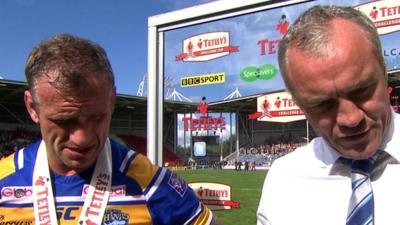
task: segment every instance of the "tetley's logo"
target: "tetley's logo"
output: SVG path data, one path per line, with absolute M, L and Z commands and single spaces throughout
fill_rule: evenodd
M 359 10 L 365 14 L 374 22 L 377 29 L 380 35 L 398 31 L 400 30 L 400 1 L 396 0 L 387 0 L 383 1 L 374 1 L 354 7 Z
M 205 61 L 210 60 L 228 55 L 232 52 L 236 52 L 239 51 L 238 46 L 230 46 L 230 39 L 229 32 L 214 32 L 210 33 L 206 33 L 194 36 L 183 40 L 183 51 L 180 55 L 176 56 L 176 61 Z
M 185 117 L 181 118 L 184 124 L 184 131 L 188 131 L 190 129 L 191 131 L 206 130 L 206 131 L 211 130 L 215 130 L 220 129 L 221 131 L 226 129 L 226 124 L 225 117 L 219 116 L 221 117 L 214 117 L 208 116 L 208 104 L 206 101 L 206 97 L 202 97 L 202 99 L 197 109 L 200 114 L 203 115 L 199 118 Z

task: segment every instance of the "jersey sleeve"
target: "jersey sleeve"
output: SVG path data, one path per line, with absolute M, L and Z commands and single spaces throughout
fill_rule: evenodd
M 167 169 L 152 164 L 148 158 L 138 153 L 132 160 L 127 171 L 126 175 L 134 180 L 139 184 L 146 199 L 146 203 L 154 225 L 180 225 L 186 224 L 205 225 L 210 224 L 212 217 L 212 212 L 202 204 L 191 188 L 178 176 Z
M 201 203 L 191 188 L 177 175 L 164 168 L 160 169 L 159 178 L 154 185 L 146 194 L 151 215 L 154 216 L 154 224 L 164 225 L 191 224 L 201 225 L 205 224 L 209 224 L 212 218 L 212 214 L 210 210 Z

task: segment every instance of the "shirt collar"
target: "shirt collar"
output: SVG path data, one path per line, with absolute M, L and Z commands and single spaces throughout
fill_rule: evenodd
M 384 137 L 379 149 L 387 153 L 394 159 L 392 162 L 400 163 L 400 152 L 398 148 L 400 145 L 400 139 L 394 137 L 400 137 L 400 115 L 391 110 L 391 116 L 388 129 L 386 134 Z M 331 169 L 330 173 L 336 174 L 338 172 L 340 173 L 342 169 L 342 163 L 340 159 L 342 155 L 337 151 L 331 147 L 329 143 L 324 140 L 324 141 L 329 149 L 328 153 L 325 158 L 329 160 L 326 160 L 333 165 Z
M 399 138 L 395 138 L 400 136 L 400 115 L 396 113 L 395 113 L 392 109 L 391 114 L 392 112 L 387 133 L 384 138 L 380 147 L 380 149 L 386 152 L 394 158 L 399 162 L 400 162 L 400 152 L 398 148 L 400 144 Z
M 341 154 L 332 147 L 331 146 L 325 139 L 321 137 L 316 137 L 318 138 L 314 138 L 310 144 L 313 146 L 315 156 L 318 160 L 319 167 L 328 168 L 335 164 L 336 160 L 341 157 Z

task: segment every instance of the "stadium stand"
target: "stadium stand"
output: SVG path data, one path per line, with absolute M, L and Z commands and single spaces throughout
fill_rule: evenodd
M 116 135 L 119 137 L 123 140 L 128 147 L 140 153 L 145 155 L 147 154 L 146 147 L 147 146 L 146 139 L 144 138 L 132 135 Z
M 36 140 L 40 138 L 40 132 L 22 130 L 21 128 L 17 130 L 0 130 L 0 159 L 7 156 L 31 143 Z M 147 154 L 146 148 L 147 144 L 146 138 L 140 137 L 133 135 L 111 135 L 112 138 L 126 145 L 137 152 L 141 153 L 145 155 Z M 164 162 L 171 166 L 179 166 L 184 164 L 181 159 L 167 148 L 164 148 Z
M 147 139 L 143 137 L 140 137 L 132 135 L 118 135 L 118 137 L 122 138 L 125 142 L 126 145 L 130 148 L 142 154 L 147 155 Z M 178 156 L 168 149 L 164 147 L 164 163 L 168 166 L 182 166 L 183 162 Z
M 0 130 L 0 159 L 5 157 L 11 154 L 27 145 L 31 143 L 40 137 L 40 133 L 39 132 L 27 131 L 19 129 L 17 130 Z
M 230 112 L 235 114 L 230 117 L 235 117 L 237 134 L 233 134 L 238 137 L 238 146 L 234 137 L 227 146 L 228 150 L 223 154 L 224 161 L 233 166 L 237 157 L 236 146 L 240 149 L 239 161 L 245 161 L 269 164 L 279 157 L 290 152 L 292 148 L 305 143 L 304 139 L 293 142 L 290 138 L 282 139 L 281 134 L 291 134 L 295 137 L 307 137 L 306 127 L 308 126 L 305 120 L 287 123 L 260 122 L 256 120 L 248 119 L 248 115 L 257 111 L 257 98 L 263 94 L 250 96 L 208 103 L 210 113 Z M 26 82 L 0 79 L 0 130 L 8 131 L 0 134 L 0 157 L 13 152 L 18 146 L 22 146 L 20 136 L 15 136 L 15 131 L 21 128 L 27 132 L 38 132 L 38 128 L 31 120 L 26 110 L 23 99 L 23 94 L 27 87 Z M 146 97 L 117 94 L 117 101 L 111 124 L 110 133 L 126 136 L 134 136 L 125 141 L 132 148 L 141 153 L 146 154 L 147 114 L 147 104 Z M 167 100 L 163 102 L 164 115 L 163 122 L 164 131 L 163 135 L 164 141 L 164 165 L 178 166 L 189 164 L 190 148 L 185 149 L 186 152 L 180 152 L 176 142 L 176 134 L 177 114 L 197 113 L 197 103 L 179 102 Z M 400 70 L 389 71 L 389 84 L 391 88 L 391 104 L 396 112 L 400 112 Z M 215 167 L 221 158 L 219 154 L 214 155 L 209 152 L 206 158 L 191 159 L 198 165 L 209 167 Z M 309 134 L 311 139 L 315 134 L 310 126 Z M 170 151 L 177 148 L 176 152 Z M 9 130 L 14 131 L 9 134 Z
M 293 137 L 289 136 L 285 137 L 281 137 L 276 139 L 272 138 L 266 139 L 267 142 L 262 144 L 250 144 L 246 146 L 240 148 L 239 158 L 239 162 L 243 163 L 247 162 L 251 163 L 255 163 L 258 165 L 271 165 L 274 160 L 287 154 L 295 150 L 296 148 L 307 144 L 307 142 L 304 138 L 298 137 Z M 234 164 L 234 160 L 230 160 L 230 164 Z

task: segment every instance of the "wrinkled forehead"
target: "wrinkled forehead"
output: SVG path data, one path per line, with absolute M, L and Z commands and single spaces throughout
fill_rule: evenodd
M 77 75 L 69 78 L 65 78 L 62 74 L 61 76 L 57 71 L 52 71 L 42 76 L 36 80 L 34 87 L 33 93 L 36 100 L 40 100 L 38 98 L 43 95 L 47 95 L 50 93 L 57 94 L 65 98 L 83 99 L 87 97 L 94 96 L 99 96 L 104 94 L 109 95 L 115 91 L 115 87 L 103 77 L 96 74 L 86 74 Z
M 109 87 L 99 88 L 91 86 L 81 91 L 71 91 L 65 92 L 57 89 L 52 86 L 49 83 L 43 82 L 39 84 L 37 90 L 37 102 L 36 102 L 38 110 L 52 114 L 65 113 L 78 113 L 83 115 L 98 114 L 103 114 L 112 111 L 115 103 L 113 96 L 113 93 Z
M 107 79 L 107 77 L 104 72 L 91 70 L 85 71 L 86 70 L 78 71 L 68 72 L 57 70 L 50 70 L 42 75 L 38 80 L 37 78 L 36 84 L 40 82 L 46 82 L 55 88 L 63 91 L 74 90 L 86 89 L 92 87 L 100 88 L 104 88 L 108 86 L 113 88 L 113 84 Z

